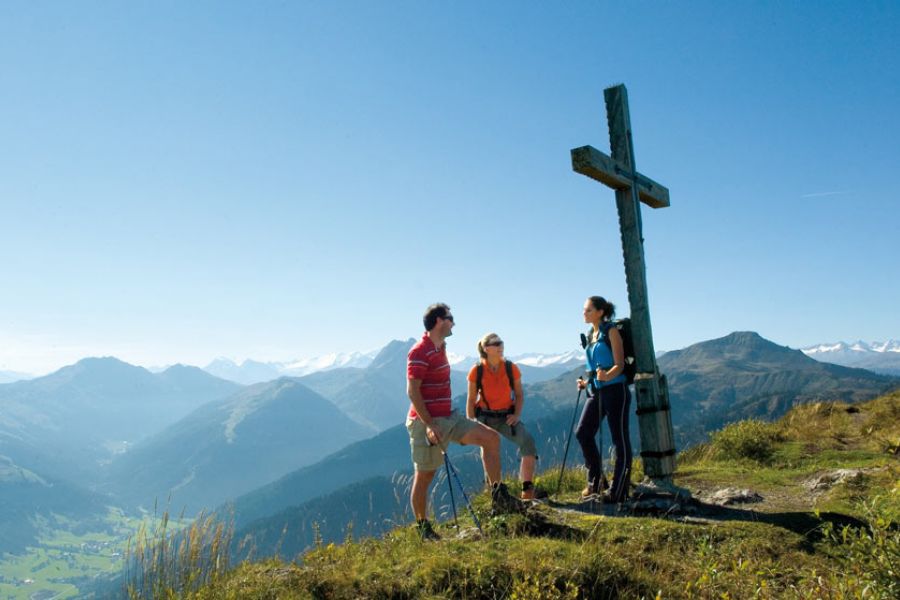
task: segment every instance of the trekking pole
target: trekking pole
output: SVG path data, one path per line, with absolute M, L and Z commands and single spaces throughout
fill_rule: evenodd
M 572 435 L 574 429 L 575 421 L 577 417 L 580 399 L 583 389 L 579 389 L 576 401 L 575 409 L 573 413 L 572 421 L 565 448 L 564 455 L 559 476 L 556 492 L 558 494 L 561 488 L 561 484 L 563 476 Z M 583 377 L 579 377 L 579 381 L 583 381 Z
M 456 529 L 459 530 L 458 520 L 452 483 L 451 480 L 450 467 L 449 460 L 446 453 L 444 453 L 444 460 L 445 464 L 447 481 L 450 493 L 451 504 L 453 512 L 454 517 L 454 521 Z
M 455 480 L 461 492 L 467 508 L 470 513 L 477 528 L 482 535 L 484 534 L 476 514 L 466 493 L 458 474 L 457 470 L 450 460 L 448 454 L 442 445 L 441 447 L 442 452 L 444 455 L 445 465 Z

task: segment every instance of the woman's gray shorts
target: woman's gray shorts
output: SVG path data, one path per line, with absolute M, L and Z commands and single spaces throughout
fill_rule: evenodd
M 520 457 L 537 456 L 536 445 L 532 436 L 521 421 L 514 426 L 515 434 L 513 434 L 512 427 L 507 424 L 505 416 L 492 416 L 480 415 L 476 420 L 495 430 L 518 447 L 518 452 Z

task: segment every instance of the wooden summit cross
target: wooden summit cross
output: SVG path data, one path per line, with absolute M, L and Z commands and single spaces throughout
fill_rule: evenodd
M 571 150 L 573 170 L 614 188 L 624 257 L 636 365 L 635 390 L 644 471 L 654 484 L 672 491 L 679 490 L 671 483 L 675 465 L 675 448 L 666 377 L 659 373 L 652 338 L 644 257 L 640 201 L 654 208 L 669 207 L 669 193 L 667 189 L 636 171 L 631 127 L 625 85 L 617 85 L 604 91 L 610 137 L 611 157 L 588 145 Z

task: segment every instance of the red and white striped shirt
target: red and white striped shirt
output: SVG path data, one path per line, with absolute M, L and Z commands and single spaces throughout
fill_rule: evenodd
M 451 400 L 450 367 L 446 354 L 445 343 L 440 349 L 436 348 L 426 332 L 420 341 L 415 344 L 408 353 L 407 370 L 407 380 L 421 380 L 421 394 L 429 413 L 433 417 L 446 417 L 451 415 Z M 415 407 L 411 406 L 409 414 L 410 418 L 416 418 Z

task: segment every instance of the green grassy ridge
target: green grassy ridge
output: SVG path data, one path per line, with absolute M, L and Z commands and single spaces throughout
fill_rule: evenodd
M 900 440 L 900 390 L 864 404 L 818 403 L 797 407 L 776 423 L 770 425 L 772 452 L 764 461 L 722 456 L 716 439 L 681 456 L 676 482 L 693 490 L 727 487 L 754 488 L 768 499 L 761 505 L 750 505 L 759 520 L 691 520 L 684 522 L 656 518 L 597 515 L 539 506 L 526 515 L 489 517 L 484 493 L 474 500 L 486 534 L 483 539 L 456 539 L 457 531 L 447 522 L 436 527 L 444 539 L 438 542 L 421 542 L 412 526 L 400 527 L 381 539 L 348 540 L 342 545 L 322 544 L 292 561 L 244 562 L 206 586 L 182 597 L 199 598 L 612 598 L 623 597 L 646 598 L 883 598 L 896 592 L 882 576 L 900 567 L 900 470 L 897 451 Z M 840 468 L 868 469 L 864 474 L 848 482 L 814 493 L 803 485 L 812 478 Z M 556 502 L 576 508 L 581 474 L 575 471 L 568 475 Z M 854 517 L 872 525 L 871 538 L 836 525 Z M 471 520 L 461 510 L 460 519 L 464 532 L 472 533 Z M 546 486 L 555 487 L 556 473 L 546 472 Z
M 488 539 L 476 541 L 447 540 L 436 543 L 421 542 L 410 528 L 395 532 L 384 539 L 325 546 L 305 554 L 303 566 L 276 561 L 243 564 L 228 576 L 197 592 L 193 598 L 348 598 L 371 597 L 398 598 L 508 598 L 726 597 L 804 597 L 800 590 L 815 586 L 815 573 L 834 572 L 837 561 L 825 552 L 811 551 L 807 537 L 785 529 L 761 523 L 736 522 L 707 527 L 646 518 L 569 517 L 566 524 L 575 532 L 570 539 L 523 534 L 507 519 L 490 519 L 485 523 Z

